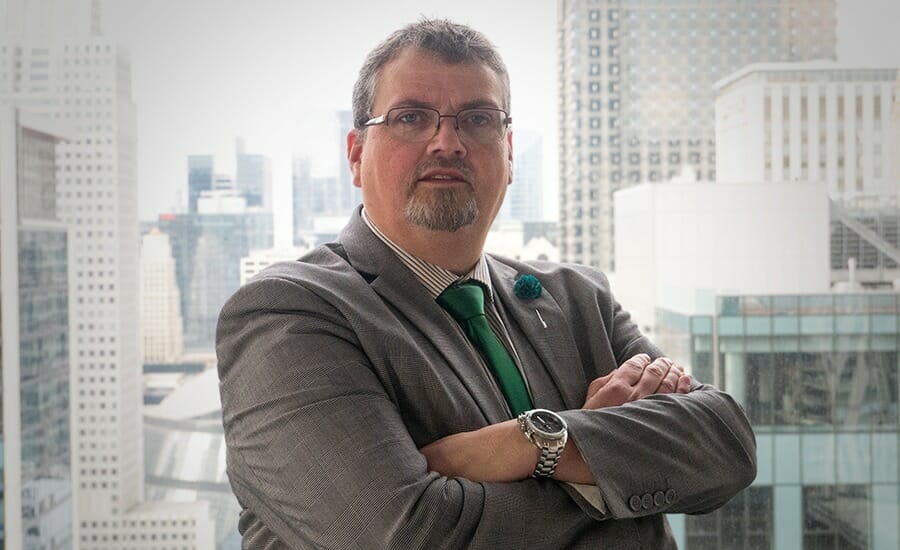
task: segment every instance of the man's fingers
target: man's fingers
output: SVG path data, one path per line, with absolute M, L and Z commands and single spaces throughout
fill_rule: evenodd
M 613 372 L 617 373 L 617 377 L 621 377 L 621 381 L 631 386 L 636 385 L 642 377 L 645 367 L 651 363 L 651 359 L 649 355 L 643 353 L 634 356 L 629 359 Z
M 635 386 L 635 400 L 657 392 L 664 380 L 673 364 L 669 358 L 661 357 L 644 367 L 642 376 Z
M 689 393 L 691 388 L 692 380 L 690 375 L 685 374 L 680 376 L 676 387 L 676 393 Z
M 615 374 L 616 370 L 614 370 L 604 376 L 599 377 L 593 380 L 590 384 L 587 391 L 587 398 L 589 398 L 606 385 L 612 377 Z
M 659 386 L 656 392 L 663 394 L 676 392 L 677 389 L 677 385 L 681 375 L 678 371 L 677 367 L 673 366 L 664 377 Z

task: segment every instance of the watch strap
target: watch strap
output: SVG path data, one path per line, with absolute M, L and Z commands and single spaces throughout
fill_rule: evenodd
M 564 449 L 564 445 L 554 445 L 553 447 L 545 446 L 540 447 L 541 453 L 532 476 L 536 478 L 548 478 L 552 476 L 558 465 L 562 453 Z

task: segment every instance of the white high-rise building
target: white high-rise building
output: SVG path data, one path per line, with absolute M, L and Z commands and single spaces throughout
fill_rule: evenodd
M 739 2 L 720 0 L 672 0 L 651 2 L 634 0 L 560 0 L 558 14 L 560 136 L 559 245 L 562 259 L 614 271 L 613 192 L 646 181 L 666 181 L 681 173 L 683 165 L 688 165 L 696 178 L 715 181 L 716 156 L 714 138 L 714 83 L 748 63 L 774 61 L 798 61 L 835 58 L 836 35 L 835 0 L 751 0 Z
M 848 67 L 822 62 L 816 63 L 751 64 L 716 83 L 716 115 L 717 173 L 720 181 L 801 181 L 824 182 L 830 197 L 851 203 L 889 195 L 900 196 L 900 160 L 894 152 L 900 137 L 900 122 L 897 118 L 900 99 L 900 69 Z
M 75 496 L 74 548 L 118 549 L 130 546 L 131 513 L 144 510 L 140 323 L 135 120 L 128 55 L 121 48 L 99 35 L 99 2 L 95 0 L 9 0 L 1 5 L 0 98 L 12 98 L 22 106 L 73 127 L 74 137 L 57 146 L 57 205 L 59 218 L 69 226 L 69 260 L 72 478 Z M 156 548 L 195 548 L 211 538 L 212 526 L 206 509 L 200 503 L 182 516 L 194 525 L 184 539 L 185 528 L 179 527 L 177 540 L 157 526 Z
M 791 184 L 808 181 L 820 185 L 833 202 L 830 228 L 831 270 L 833 283 L 848 281 L 875 287 L 889 287 L 899 275 L 900 253 L 897 227 L 900 220 L 900 159 L 898 152 L 900 141 L 900 69 L 850 67 L 821 62 L 782 64 L 756 64 L 744 68 L 718 82 L 716 108 L 717 171 L 720 181 L 763 181 Z
M 154 228 L 142 237 L 141 260 L 141 289 L 144 362 L 171 362 L 181 357 L 184 351 L 183 338 L 183 321 L 180 309 L 180 296 L 176 280 L 175 266 L 169 235 L 160 232 L 158 228 Z

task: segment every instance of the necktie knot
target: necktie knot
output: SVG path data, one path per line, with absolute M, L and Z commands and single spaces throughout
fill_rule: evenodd
M 451 286 L 444 290 L 437 298 L 438 303 L 454 317 L 458 322 L 465 322 L 473 318 L 484 315 L 484 292 L 480 284 L 473 282 L 467 282 L 457 285 Z

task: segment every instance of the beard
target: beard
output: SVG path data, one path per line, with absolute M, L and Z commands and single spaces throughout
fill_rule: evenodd
M 463 227 L 473 224 L 480 212 L 471 187 L 471 171 L 464 161 L 446 161 L 446 160 L 417 167 L 416 174 L 411 180 L 407 195 L 405 214 L 410 222 L 421 227 L 434 231 L 454 232 Z M 435 167 L 452 168 L 462 173 L 465 177 L 468 183 L 450 188 L 426 189 L 417 185 L 420 175 Z
M 408 196 L 405 211 L 407 218 L 416 225 L 435 231 L 441 231 L 454 232 L 463 227 L 474 223 L 478 213 L 478 206 L 471 192 L 467 189 L 454 189 L 414 190 Z

